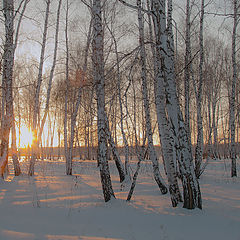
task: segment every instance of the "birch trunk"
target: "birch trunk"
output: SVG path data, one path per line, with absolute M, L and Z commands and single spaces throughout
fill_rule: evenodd
M 105 117 L 106 125 L 106 134 L 108 141 L 109 144 L 111 148 L 114 160 L 119 174 L 120 179 L 120 183 L 121 183 L 125 180 L 125 176 L 124 169 L 122 162 L 120 158 L 120 156 L 117 150 L 117 148 L 115 144 L 111 133 L 109 128 L 109 124 L 107 116 Z
M 234 9 L 233 22 L 232 43 L 232 63 L 233 75 L 231 83 L 231 93 L 229 103 L 229 110 L 230 114 L 229 118 L 230 136 L 230 156 L 232 165 L 231 166 L 231 176 L 233 177 L 237 177 L 236 158 L 235 128 L 235 115 L 236 109 L 235 111 L 236 93 L 237 72 L 236 53 L 236 42 L 238 18 L 237 13 L 238 15 L 238 6 L 237 6 L 239 1 L 235 0 L 233 1 Z
M 191 52 L 190 33 L 190 0 L 187 0 L 186 5 L 186 20 L 185 47 L 185 60 L 184 79 L 184 91 L 185 109 L 185 119 L 186 129 L 188 133 L 190 140 L 190 123 L 189 104 L 189 91 L 190 73 L 190 64 L 191 66 L 190 60 Z
M 120 86 L 121 80 L 120 74 L 119 57 L 118 52 L 116 39 L 114 37 L 115 51 L 117 63 L 117 73 L 118 77 L 117 81 L 118 93 L 118 98 L 120 110 L 120 117 L 121 131 L 123 139 L 124 144 L 125 156 L 125 174 L 127 179 L 130 179 L 129 161 L 129 147 L 126 135 L 124 129 L 124 123 L 123 108 L 121 92 L 121 84 Z
M 154 14 L 152 16 L 153 19 L 156 42 L 156 59 L 158 71 L 162 71 L 162 76 L 164 76 L 164 85 L 166 97 L 167 109 L 168 114 L 174 136 L 174 142 L 178 160 L 180 172 L 182 176 L 183 191 L 184 203 L 183 207 L 185 208 L 192 209 L 196 207 L 202 208 L 200 187 L 195 174 L 193 166 L 193 161 L 191 149 L 191 145 L 182 114 L 178 100 L 176 90 L 175 74 L 174 63 L 174 47 L 171 43 L 173 42 L 167 36 L 168 33 L 172 37 L 172 31 L 167 31 L 166 27 L 165 0 L 152 0 L 152 10 Z M 169 8 L 172 9 L 171 2 Z
M 46 5 L 45 19 L 43 35 L 41 50 L 41 54 L 40 58 L 39 67 L 38 77 L 34 103 L 33 120 L 33 133 L 34 137 L 32 147 L 32 154 L 30 160 L 30 164 L 28 172 L 29 177 L 34 175 L 34 170 L 35 162 L 37 157 L 38 141 L 38 137 L 37 130 L 38 132 L 37 126 L 37 122 L 39 115 L 40 104 L 39 101 L 40 92 L 42 80 L 43 68 L 44 59 L 47 36 L 48 23 L 49 13 L 51 0 L 47 0 Z
M 12 157 L 14 168 L 14 172 L 15 176 L 19 176 L 21 173 L 20 165 L 19 163 L 17 150 L 16 139 L 16 132 L 15 121 L 13 121 L 12 126 L 12 142 L 11 146 L 12 152 Z M 14 114 L 13 115 L 14 117 Z
M 127 201 L 130 201 L 134 191 L 141 164 L 141 163 L 145 158 L 146 153 L 147 155 L 147 148 L 145 148 L 146 138 L 146 134 L 143 138 L 143 142 L 141 147 L 139 146 L 139 142 L 137 137 L 137 133 L 136 112 L 136 92 L 134 84 L 134 81 L 133 84 L 133 115 L 134 113 L 133 120 L 133 130 L 134 134 L 133 138 L 135 138 L 135 150 L 138 158 L 137 167 L 133 176 L 132 183 L 127 197 Z M 127 112 L 128 114 L 128 109 Z M 126 107 L 127 109 L 127 106 Z M 133 141 L 134 143 L 134 140 Z
M 147 154 L 147 149 L 145 149 L 146 135 L 143 140 L 143 144 L 141 148 L 139 146 L 136 134 L 136 125 L 134 126 L 135 136 L 135 147 L 138 159 L 137 166 L 137 167 L 133 176 L 133 178 L 131 186 L 127 197 L 127 201 L 130 201 L 134 191 L 136 184 L 137 179 L 141 165 L 141 163 L 145 158 L 146 152 Z
M 99 164 L 101 181 L 102 185 L 103 192 L 105 203 L 112 199 L 110 198 L 115 198 L 112 186 L 107 158 L 107 148 L 106 135 L 105 128 L 106 130 L 105 111 L 105 91 L 104 86 L 105 82 L 104 75 L 104 43 L 103 32 L 102 19 L 101 4 L 101 0 L 93 0 L 92 15 L 93 13 L 93 29 L 92 52 L 93 56 L 92 57 L 93 68 L 94 80 L 96 89 L 97 103 L 97 114 L 98 136 L 98 160 Z
M 203 34 L 204 14 L 204 0 L 202 0 L 201 5 L 200 27 L 199 36 L 200 57 L 199 70 L 199 79 L 198 88 L 196 93 L 197 111 L 197 130 L 198 128 L 197 135 L 197 141 L 195 153 L 195 169 L 196 177 L 198 178 L 200 177 L 202 160 L 203 152 L 203 135 L 202 114 L 202 96 L 203 76 L 203 65 L 204 59 L 203 38 Z M 197 85 L 196 83 L 195 86 Z
M 121 117 L 120 121 L 121 125 L 121 131 L 123 138 L 125 153 L 125 173 L 124 171 L 124 167 L 122 163 L 121 159 L 116 146 L 116 140 L 114 143 L 114 139 L 109 128 L 109 123 L 107 115 L 106 118 L 106 127 L 107 127 L 106 131 L 108 139 L 108 142 L 111 148 L 113 156 L 119 175 L 120 179 L 120 183 L 124 182 L 125 178 L 126 180 L 130 179 L 129 172 L 129 149 L 127 140 L 125 132 L 123 126 L 123 110 L 120 85 L 121 80 L 120 73 L 120 67 L 119 65 L 120 63 L 116 39 L 112 30 L 107 26 L 108 30 L 110 33 L 113 39 L 117 64 L 116 62 L 117 68 L 117 79 L 118 95 L 120 110 Z M 116 129 L 116 120 L 111 122 L 115 122 L 114 126 L 115 126 Z M 116 136 L 116 131 L 115 134 L 115 140 L 117 139 Z
M 12 142 L 11 146 L 12 150 L 12 157 L 14 168 L 14 170 L 15 176 L 19 176 L 21 173 L 20 165 L 19 163 L 17 151 L 16 134 L 15 120 L 14 113 L 14 109 L 12 109 L 13 116 L 12 129 L 11 128 L 12 134 Z M 27 6 L 28 0 L 25 0 L 24 3 L 23 7 L 21 11 L 19 19 L 17 24 L 15 36 L 14 45 L 14 53 L 15 51 L 17 46 L 19 33 L 22 20 L 23 16 Z M 20 123 L 19 125 L 19 132 L 20 130 Z M 19 135 L 19 142 L 20 140 L 20 133 Z M 12 106 L 13 108 L 13 105 Z
M 171 132 L 170 124 L 167 117 L 166 112 L 166 99 L 164 90 L 163 77 L 161 74 L 162 72 L 158 71 L 156 59 L 156 52 L 153 44 L 151 43 L 151 48 L 153 57 L 154 67 L 154 85 L 155 103 L 157 115 L 158 128 L 159 136 L 161 144 L 162 154 L 164 164 L 169 186 L 169 191 L 171 196 L 172 206 L 176 207 L 179 201 L 182 201 L 182 199 L 177 180 L 176 167 L 176 156 L 173 150 L 174 143 L 173 136 Z M 153 43 L 153 37 L 152 27 L 150 15 L 149 16 L 149 27 L 150 41 Z M 148 5 L 148 11 L 150 8 Z M 169 15 L 170 17 L 170 10 Z
M 69 5 L 69 1 L 67 0 L 66 18 L 65 25 L 65 36 L 66 54 L 66 65 L 65 63 L 66 71 L 65 81 L 66 87 L 65 93 L 64 118 L 64 147 L 66 166 L 66 173 L 67 175 L 71 175 L 72 169 L 69 159 L 68 144 L 68 136 L 67 132 L 68 118 L 68 100 L 69 82 L 69 49 L 68 30 L 68 23 Z
M 52 81 L 54 76 L 54 72 L 56 65 L 57 56 L 58 44 L 59 24 L 60 18 L 60 13 L 62 0 L 59 0 L 58 4 L 57 15 L 56 27 L 55 38 L 54 54 L 53 59 L 52 67 L 50 73 L 49 79 L 47 92 L 47 96 L 46 103 L 44 111 L 44 115 L 42 119 L 39 131 L 38 137 L 38 141 L 42 142 L 41 141 L 41 138 L 44 126 L 46 121 L 47 115 L 49 111 L 49 105 L 51 92 L 52 86 Z
M 66 174 L 68 175 L 72 175 L 72 157 L 73 145 L 74 141 L 76 124 L 77 116 L 82 96 L 82 86 L 79 87 L 77 93 L 77 98 L 76 103 L 73 108 L 73 111 L 71 115 L 71 125 L 69 142 L 68 144 L 67 123 L 68 98 L 69 82 L 69 59 L 68 28 L 68 10 L 69 6 L 68 5 L 68 0 L 67 2 L 66 23 L 65 33 L 66 51 L 66 86 L 67 86 L 65 98 L 65 107 L 64 128 L 64 144 L 65 148 L 66 168 Z M 91 20 L 89 27 L 87 39 L 87 43 L 85 49 L 84 64 L 83 69 L 83 73 L 85 73 L 87 69 L 87 65 L 88 55 L 90 44 L 92 26 L 92 22 Z M 82 80 L 79 81 L 84 81 L 84 79 Z M 79 76 L 82 77 L 84 76 Z
M 163 195 L 167 193 L 167 189 L 160 173 L 158 159 L 153 143 L 153 136 L 151 120 L 150 114 L 150 110 L 148 92 L 147 84 L 146 63 L 146 53 L 144 43 L 144 28 L 143 15 L 141 9 L 141 0 L 137 0 L 138 12 L 139 35 L 140 52 L 141 72 L 142 86 L 142 90 L 144 105 L 145 116 L 146 126 L 146 130 L 148 141 L 149 156 L 152 162 L 153 166 L 153 171 L 155 180 L 157 183 Z
M 12 126 L 13 122 L 13 108 L 12 85 L 13 74 L 14 56 L 14 44 L 13 40 L 14 28 L 14 5 L 13 0 L 3 0 L 3 9 L 5 28 L 5 41 L 4 45 L 3 64 L 2 81 L 3 87 L 3 98 L 4 96 L 3 102 L 5 105 L 5 111 L 1 113 L 3 114 L 2 129 L 2 135 L 0 149 L 0 177 L 4 178 L 4 171 L 7 166 L 8 162 L 9 138 L 10 130 Z

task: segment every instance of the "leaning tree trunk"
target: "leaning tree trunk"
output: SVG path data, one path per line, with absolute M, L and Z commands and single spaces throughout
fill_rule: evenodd
M 120 68 L 120 64 L 118 51 L 117 46 L 117 42 L 112 32 L 111 32 L 113 39 L 115 47 L 115 51 L 117 63 L 117 82 L 118 94 L 118 98 L 120 110 L 120 119 L 121 131 L 123 139 L 125 154 L 125 171 L 126 179 L 130 180 L 130 176 L 129 155 L 129 147 L 127 139 L 124 128 L 124 121 L 123 106 L 121 92 L 121 83 Z
M 158 71 L 163 71 L 161 76 L 164 76 L 164 85 L 166 97 L 167 111 L 174 136 L 175 149 L 177 153 L 177 158 L 182 179 L 184 203 L 183 208 L 193 209 L 194 207 L 202 208 L 200 187 L 195 174 L 193 164 L 193 159 L 191 149 L 191 145 L 180 108 L 177 96 L 176 89 L 174 62 L 174 50 L 172 30 L 172 23 L 170 22 L 168 31 L 166 28 L 166 16 L 165 12 L 166 4 L 165 0 L 152 0 L 152 10 L 154 14 L 152 16 L 154 25 L 156 52 L 156 62 L 157 60 Z M 168 1 L 168 8 L 170 12 L 172 9 L 172 2 Z M 172 21 L 171 16 L 167 21 Z
M 153 165 L 153 171 L 155 180 L 157 183 L 163 195 L 167 193 L 167 189 L 163 180 L 160 174 L 158 159 L 153 143 L 153 135 L 151 123 L 150 112 L 149 100 L 147 84 L 146 57 L 146 53 L 144 43 L 144 30 L 143 15 L 141 9 L 141 0 L 137 0 L 138 12 L 139 35 L 140 52 L 140 56 L 141 68 L 142 90 L 144 105 L 145 116 L 146 126 L 146 130 L 148 141 L 148 143 L 149 155 Z
M 109 127 L 109 122 L 107 116 L 105 116 L 106 122 L 106 134 L 108 141 L 109 144 L 111 148 L 114 160 L 119 174 L 120 182 L 121 184 L 125 179 L 125 177 L 124 168 L 119 154 L 111 133 Z
M 3 71 L 2 75 L 3 93 L 4 91 L 3 97 L 6 97 L 3 101 L 5 105 L 5 112 L 3 112 L 2 130 L 1 134 L 2 134 L 0 149 L 0 177 L 4 178 L 4 172 L 8 162 L 9 138 L 10 130 L 12 126 L 13 118 L 13 108 L 12 85 L 13 74 L 14 56 L 14 44 L 13 40 L 14 28 L 14 5 L 13 0 L 3 0 L 3 9 L 5 24 L 5 39 L 3 59 Z
M 97 103 L 97 114 L 98 136 L 98 160 L 99 164 L 101 181 L 102 185 L 103 192 L 105 203 L 112 199 L 110 198 L 115 198 L 112 186 L 110 175 L 109 167 L 107 159 L 107 148 L 106 135 L 105 128 L 106 130 L 105 111 L 105 91 L 104 86 L 105 82 L 104 71 L 104 45 L 103 32 L 102 19 L 101 4 L 101 0 L 93 0 L 92 15 L 93 13 L 93 31 L 92 50 L 92 54 L 93 72 L 95 85 L 96 89 Z
M 41 139 L 43 130 L 46 120 L 49 110 L 50 97 L 51 93 L 52 85 L 52 81 L 54 76 L 54 72 L 56 65 L 57 56 L 58 44 L 59 26 L 60 17 L 60 13 L 62 0 L 59 0 L 58 4 L 57 17 L 56 24 L 55 41 L 54 52 L 53 61 L 50 73 L 47 92 L 46 106 L 45 104 L 44 114 L 41 123 L 38 136 L 38 141 L 41 142 Z

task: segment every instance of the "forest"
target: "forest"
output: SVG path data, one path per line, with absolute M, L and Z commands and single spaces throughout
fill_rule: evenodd
M 235 213 L 239 206 L 239 183 L 240 119 L 239 42 L 240 0 L 42 0 L 2 0 L 0 6 L 1 57 L 0 66 L 1 73 L 0 130 L 0 212 L 7 216 L 7 209 L 14 208 L 14 212 L 0 228 L 0 239 L 97 239 L 190 239 L 196 235 L 195 226 L 186 216 L 191 216 L 196 225 L 204 222 L 204 227 L 214 219 L 215 224 L 209 233 L 216 237 L 214 227 L 227 225 L 227 233 L 219 232 L 218 239 L 240 240 L 240 233 L 236 225 L 240 223 L 240 214 Z M 49 208 L 53 211 L 54 234 L 45 226 L 44 234 L 34 226 L 32 231 L 15 223 L 17 213 L 21 214 L 19 206 L 23 206 L 29 220 L 34 218 L 34 209 L 41 209 L 35 220 L 40 225 L 48 219 L 41 215 Z M 177 223 L 182 217 L 185 224 L 193 229 L 179 238 Z M 75 223 L 65 231 L 60 227 L 70 224 L 58 218 L 62 214 L 63 208 Z M 157 217 L 162 218 L 165 213 L 167 217 L 165 224 L 175 226 L 171 231 L 163 225 L 156 226 Z M 79 230 L 76 223 L 90 217 L 94 231 L 85 225 Z M 150 223 L 145 232 L 136 226 L 143 224 L 140 219 Z M 219 208 L 225 209 L 221 216 L 229 216 L 222 223 L 218 218 Z M 127 229 L 124 234 L 116 230 L 117 226 Z M 117 216 L 121 216 L 118 224 L 111 223 Z M 124 213 L 131 223 L 124 223 Z M 102 217 L 106 225 L 99 227 Z M 78 219 L 77 211 L 84 215 Z M 13 221 L 16 228 L 9 229 Z M 207 238 L 200 234 L 199 239 Z M 107 224 L 112 231 L 110 235 Z

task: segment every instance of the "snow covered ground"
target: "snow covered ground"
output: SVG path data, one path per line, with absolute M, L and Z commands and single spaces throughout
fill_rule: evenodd
M 63 161 L 39 161 L 36 166 L 36 176 L 29 178 L 25 175 L 18 177 L 9 176 L 8 182 L 0 183 L 0 240 L 16 240 L 20 239 L 29 240 L 97 240 L 108 239 L 117 240 L 121 239 L 134 240 L 240 240 L 240 178 L 230 178 L 230 163 L 226 160 L 213 161 L 212 159 L 200 181 L 203 200 L 203 210 L 186 210 L 181 206 L 172 209 L 169 195 L 162 196 L 153 179 L 151 171 L 151 165 L 148 161 L 143 163 L 132 201 L 128 204 L 125 200 L 128 192 L 128 187 L 121 191 L 117 173 L 114 165 L 111 161 L 110 166 L 115 194 L 117 199 L 104 204 L 99 177 L 99 172 L 94 161 L 75 161 L 74 166 L 74 176 L 64 176 L 65 166 Z M 27 163 L 21 162 L 22 169 L 26 172 Z M 133 171 L 135 166 L 133 161 L 132 166 Z

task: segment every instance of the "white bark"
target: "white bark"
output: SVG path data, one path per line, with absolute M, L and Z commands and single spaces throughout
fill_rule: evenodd
M 182 178 L 184 202 L 184 208 L 192 209 L 196 207 L 202 208 L 200 187 L 194 172 L 193 164 L 193 160 L 191 150 L 191 145 L 188 134 L 186 129 L 176 92 L 175 72 L 174 65 L 174 47 L 172 43 L 172 31 L 166 31 L 166 27 L 165 0 L 152 0 L 152 10 L 154 14 L 152 15 L 154 26 L 156 42 L 156 57 L 157 65 L 159 69 L 158 71 L 163 71 L 165 92 L 166 96 L 167 110 L 171 125 L 174 136 L 174 142 L 177 154 L 177 158 L 179 165 L 180 171 Z M 168 6 L 171 8 L 173 6 Z M 169 37 L 166 35 L 169 34 Z
M 137 167 L 133 176 L 133 178 L 131 186 L 127 197 L 127 201 L 130 201 L 134 191 L 136 184 L 137 179 L 141 165 L 141 163 L 144 159 L 148 149 L 145 149 L 146 135 L 143 141 L 143 144 L 141 148 L 139 146 L 138 141 L 136 135 L 136 127 L 135 129 L 135 147 L 138 159 L 137 166 Z
M 139 142 L 137 136 L 137 132 L 136 114 L 136 92 L 134 84 L 134 81 L 133 83 L 133 96 L 134 102 L 133 106 L 134 110 L 133 112 L 134 114 L 133 125 L 133 129 L 135 141 L 135 150 L 138 158 L 137 167 L 133 176 L 132 183 L 127 197 L 127 201 L 130 201 L 134 191 L 136 184 L 137 179 L 141 165 L 141 162 L 144 160 L 147 153 L 148 148 L 145 147 L 146 139 L 146 135 L 144 135 L 143 142 L 141 147 L 139 146 Z M 127 112 L 128 114 L 128 109 Z M 127 106 L 126 107 L 127 109 Z
M 107 148 L 106 135 L 105 128 L 106 130 L 105 111 L 105 90 L 104 85 L 105 81 L 104 76 L 104 45 L 103 32 L 102 19 L 101 4 L 101 0 L 93 0 L 93 6 L 92 10 L 93 18 L 93 30 L 92 53 L 92 57 L 94 80 L 96 88 L 97 104 L 97 114 L 98 136 L 98 160 L 99 164 L 101 181 L 102 185 L 103 193 L 105 202 L 111 200 L 111 198 L 115 198 L 112 186 L 109 169 L 107 158 Z
M 236 44 L 237 30 L 238 20 L 239 18 L 237 14 L 238 14 L 239 2 L 238 0 L 234 0 L 233 3 L 234 8 L 233 21 L 232 43 L 232 63 L 233 75 L 231 83 L 231 93 L 229 103 L 229 110 L 230 114 L 229 118 L 230 136 L 230 156 L 232 164 L 231 169 L 231 174 L 232 178 L 237 176 L 236 161 L 236 152 L 235 133 L 236 129 L 235 124 L 235 116 L 236 108 L 235 110 L 236 95 L 236 91 L 237 73 L 236 52 Z
M 158 69 L 156 59 L 156 53 L 155 49 L 154 44 L 151 44 L 151 48 L 153 56 L 154 70 L 154 83 L 155 103 L 157 115 L 158 125 L 158 130 L 161 143 L 162 155 L 169 186 L 169 190 L 173 207 L 176 207 L 179 201 L 182 201 L 180 191 L 178 186 L 176 170 L 176 158 L 175 153 L 173 150 L 174 141 L 173 140 L 173 136 L 171 132 L 170 124 L 167 117 L 166 112 L 166 99 L 164 89 L 163 79 L 162 72 L 157 71 Z M 150 42 L 154 43 L 153 42 L 153 35 L 150 14 L 148 14 L 149 18 L 149 26 Z M 149 9 L 149 2 L 148 4 L 148 11 Z
M 190 75 L 190 65 L 191 65 L 190 61 L 191 51 L 190 32 L 190 0 L 187 0 L 186 5 L 186 20 L 185 47 L 185 60 L 184 79 L 184 91 L 185 109 L 185 119 L 186 129 L 188 133 L 190 140 L 190 122 L 189 103 L 189 93 Z
M 203 34 L 204 14 L 204 0 L 202 0 L 201 3 L 200 27 L 199 36 L 200 57 L 199 70 L 199 76 L 198 89 L 194 92 L 196 92 L 197 112 L 197 130 L 198 128 L 197 135 L 197 141 L 195 153 L 195 172 L 198 179 L 200 177 L 202 160 L 203 150 L 203 135 L 202 114 L 202 96 L 203 76 L 203 63 L 204 59 L 203 38 Z M 198 84 L 194 84 L 195 86 Z
M 1 113 L 3 116 L 1 137 L 0 154 L 0 178 L 3 178 L 5 169 L 8 163 L 9 136 L 11 127 L 12 127 L 14 117 L 13 116 L 13 107 L 12 86 L 13 76 L 14 54 L 14 44 L 13 40 L 14 28 L 14 5 L 13 0 L 3 0 L 3 8 L 5 28 L 5 41 L 4 45 L 3 64 L 2 82 L 3 88 L 3 98 L 4 96 L 3 102 L 5 105 L 5 111 Z
M 65 63 L 66 71 L 65 83 L 66 85 L 65 96 L 65 100 L 64 119 L 64 148 L 65 152 L 66 168 L 66 174 L 68 175 L 72 175 L 72 159 L 70 147 L 68 141 L 68 128 L 67 130 L 68 122 L 68 103 L 69 83 L 69 48 L 68 31 L 68 27 L 69 7 L 69 1 L 67 0 L 67 4 L 66 5 L 67 9 L 66 10 L 65 29 L 65 35 L 66 55 L 66 65 Z
M 68 139 L 67 128 L 68 120 L 67 122 L 68 116 L 68 101 L 69 83 L 69 49 L 68 30 L 68 24 L 69 6 L 69 1 L 67 0 L 67 4 L 66 5 L 67 9 L 66 10 L 65 29 L 65 38 L 66 54 L 66 58 L 65 69 L 66 67 L 65 75 L 66 73 L 65 80 L 66 88 L 65 92 L 65 96 L 64 115 L 64 146 L 66 165 L 66 174 L 70 173 L 71 166 L 69 166 L 69 162 L 68 145 Z
M 12 126 L 12 130 L 11 128 L 12 132 L 11 131 L 12 135 L 12 142 L 11 146 L 12 152 L 12 157 L 14 168 L 14 172 L 15 176 L 19 176 L 21 173 L 20 165 L 19 162 L 17 153 L 16 138 L 16 132 L 15 121 L 13 121 Z M 14 114 L 13 115 L 14 117 Z
M 149 99 L 148 92 L 147 83 L 146 62 L 146 53 L 144 43 L 144 28 L 143 15 L 141 9 L 141 0 L 137 0 L 138 12 L 139 35 L 140 53 L 141 68 L 142 90 L 144 105 L 145 116 L 146 126 L 146 130 L 148 141 L 148 143 L 149 155 L 151 162 L 152 160 L 154 177 L 163 195 L 167 193 L 167 189 L 163 180 L 160 174 L 158 159 L 153 143 L 153 136 L 151 120 L 150 113 Z
M 13 116 L 12 129 L 11 128 L 12 134 L 12 142 L 11 146 L 12 150 L 12 157 L 14 168 L 14 170 L 15 176 L 19 176 L 21 173 L 20 165 L 19 162 L 17 152 L 16 135 L 15 119 L 14 114 L 14 109 L 12 109 Z M 14 52 L 15 52 L 18 42 L 18 38 L 20 29 L 23 16 L 27 6 L 28 0 L 25 0 L 19 18 L 16 29 L 14 44 Z M 21 5 L 20 5 L 18 10 L 20 10 Z M 19 137 L 20 139 L 20 134 Z M 13 105 L 12 106 L 13 108 Z M 20 132 L 20 129 L 19 130 Z
M 129 152 L 128 145 L 126 138 L 125 133 L 123 130 L 123 120 L 122 101 L 121 96 L 119 102 L 120 102 L 121 122 L 121 128 L 124 140 L 125 150 L 125 173 L 124 171 L 124 167 L 122 163 L 121 159 L 116 146 L 117 138 L 115 139 L 115 143 L 112 134 L 109 127 L 109 123 L 107 115 L 105 116 L 106 122 L 106 129 L 107 139 L 111 149 L 113 157 L 114 160 L 119 174 L 120 179 L 120 183 L 124 183 L 124 180 L 129 179 L 128 175 L 129 171 L 129 163 L 128 156 Z M 114 43 L 114 49 L 116 57 L 117 77 L 118 78 L 117 82 L 118 90 L 118 94 L 120 93 L 121 94 L 119 89 L 120 85 L 120 61 L 118 53 L 117 42 L 113 31 L 111 27 L 109 27 L 107 22 L 106 21 L 106 26 L 111 35 L 112 38 Z M 116 129 L 116 120 L 115 122 L 115 131 Z M 113 118 L 111 122 L 114 122 Z M 116 131 L 115 133 L 115 138 L 116 136 Z M 112 103 L 111 106 L 112 108 Z
M 37 126 L 37 122 L 39 114 L 40 105 L 39 101 L 41 85 L 42 81 L 43 67 L 45 52 L 45 50 L 47 38 L 48 22 L 50 7 L 51 0 L 47 0 L 46 5 L 45 19 L 43 35 L 41 50 L 40 60 L 39 65 L 39 70 L 38 74 L 37 85 L 35 93 L 34 105 L 33 118 L 33 133 L 34 137 L 32 147 L 32 153 L 30 161 L 30 167 L 29 165 L 28 175 L 30 176 L 34 175 L 34 168 L 37 155 L 38 141 Z
M 53 57 L 53 61 L 50 73 L 49 79 L 47 92 L 47 96 L 46 103 L 44 111 L 44 115 L 42 119 L 39 131 L 38 137 L 38 141 L 41 142 L 41 138 L 43 130 L 49 110 L 50 94 L 51 96 L 52 83 L 54 75 L 54 71 L 56 66 L 57 57 L 58 43 L 59 27 L 60 17 L 61 6 L 62 0 L 59 0 L 58 4 L 57 15 L 56 25 L 55 40 L 54 53 Z
M 129 161 L 129 148 L 127 139 L 124 128 L 124 123 L 123 108 L 121 92 L 121 84 L 120 69 L 119 62 L 120 64 L 118 52 L 116 39 L 114 37 L 115 51 L 117 63 L 117 78 L 118 96 L 120 111 L 120 117 L 121 131 L 123 139 L 125 152 L 125 173 L 128 179 L 130 178 Z
M 119 174 L 120 179 L 120 183 L 121 183 L 125 180 L 125 176 L 124 169 L 120 156 L 117 150 L 117 148 L 115 144 L 111 133 L 109 127 L 109 122 L 107 116 L 105 117 L 106 121 L 106 134 L 108 141 L 109 144 L 111 148 L 114 160 Z
M 72 153 L 74 140 L 77 116 L 82 97 L 82 89 L 83 85 L 78 88 L 77 94 L 77 98 L 76 103 L 73 108 L 73 111 L 71 115 L 71 119 L 70 136 L 69 143 L 65 143 L 65 147 L 66 167 L 66 174 L 68 175 L 72 175 Z M 87 65 L 88 55 L 90 45 L 92 26 L 92 22 L 91 20 L 89 27 L 87 39 L 87 43 L 86 43 L 84 60 L 83 73 L 85 73 L 87 69 Z M 67 127 L 67 118 L 66 112 L 67 114 L 67 96 L 68 92 L 66 93 L 65 106 L 65 123 Z M 66 81 L 68 82 L 69 80 L 69 69 L 66 69 Z M 68 62 L 69 52 L 67 49 L 67 59 L 66 68 L 68 68 Z M 66 36 L 66 44 L 68 50 L 68 44 L 67 35 Z M 68 138 L 67 133 L 68 132 L 65 132 L 66 136 L 65 135 L 66 142 Z M 67 90 L 69 86 L 69 82 L 67 84 Z M 67 29 L 66 28 L 66 33 L 64 34 L 67 34 Z M 68 128 L 66 127 L 65 127 L 66 130 Z

